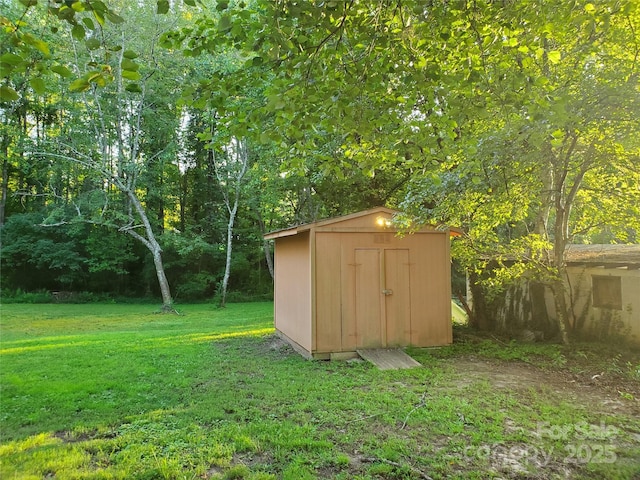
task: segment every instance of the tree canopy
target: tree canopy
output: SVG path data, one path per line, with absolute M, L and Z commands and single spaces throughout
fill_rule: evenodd
M 402 210 L 398 222 L 409 230 L 427 222 L 462 227 L 467 234 L 455 247 L 458 257 L 469 269 L 481 258 L 520 257 L 555 290 L 560 300 L 565 246 L 573 242 L 637 242 L 640 225 L 639 60 L 640 6 L 633 0 L 503 0 L 273 1 L 269 0 L 120 2 L 19 0 L 8 3 L 2 18 L 2 118 L 3 188 L 2 219 L 29 214 L 65 222 L 87 206 L 96 229 L 113 226 L 136 235 L 143 215 L 149 218 L 148 228 L 170 258 L 166 273 L 177 291 L 209 296 L 224 282 L 223 263 L 236 273 L 237 288 L 247 288 L 257 271 L 268 272 L 268 247 L 260 240 L 263 231 L 383 204 Z M 241 188 L 220 177 L 221 170 L 230 166 L 230 144 L 243 145 L 250 160 Z M 230 264 L 224 259 L 234 238 L 241 245 Z M 126 276 L 133 272 L 120 264 L 108 267 Z M 236 211 L 228 194 L 237 187 Z M 2 261 L 14 261 L 9 244 Z M 91 265 L 79 260 L 80 271 Z

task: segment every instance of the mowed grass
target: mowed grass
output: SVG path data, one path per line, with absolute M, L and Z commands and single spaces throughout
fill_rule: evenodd
M 503 478 L 631 478 L 640 473 L 640 422 L 631 409 L 637 400 L 630 393 L 618 400 L 623 408 L 604 410 L 574 401 L 549 387 L 498 389 L 487 381 L 454 369 L 455 363 L 471 354 L 517 361 L 519 355 L 537 356 L 540 362 L 553 365 L 563 358 L 555 346 L 492 348 L 457 345 L 437 350 L 414 350 L 410 352 L 425 368 L 383 372 L 364 362 L 312 362 L 303 359 L 274 335 L 271 304 L 232 304 L 222 310 L 210 305 L 180 306 L 181 316 L 155 314 L 149 305 L 4 305 L 1 311 L 0 390 L 0 479 L 157 479 L 242 478 L 250 479 Z

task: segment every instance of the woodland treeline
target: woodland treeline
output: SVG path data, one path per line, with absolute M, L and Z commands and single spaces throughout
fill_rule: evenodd
M 82 290 L 132 295 L 163 294 L 163 301 L 204 299 L 230 291 L 257 296 L 271 291 L 270 247 L 261 240 L 263 232 L 384 204 L 402 211 L 397 222 L 408 231 L 424 223 L 457 226 L 466 233 L 453 244 L 456 263 L 478 274 L 488 260 L 499 266 L 482 284 L 488 296 L 522 275 L 535 277 L 553 289 L 559 311 L 565 311 L 563 287 L 564 251 L 568 243 L 637 243 L 640 224 L 640 91 L 638 81 L 640 54 L 640 6 L 632 0 L 501 0 L 261 1 L 65 1 L 2 1 L 2 206 L 2 287 L 6 290 Z M 561 319 L 558 326 L 566 335 L 572 326 Z

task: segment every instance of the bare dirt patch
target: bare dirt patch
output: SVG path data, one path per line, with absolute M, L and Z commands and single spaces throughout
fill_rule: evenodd
M 547 368 L 517 360 L 507 361 L 472 355 L 465 355 L 449 359 L 451 372 L 449 388 L 464 390 L 472 387 L 479 382 L 486 382 L 497 391 L 504 390 L 517 395 L 525 404 L 531 400 L 531 395 L 539 395 L 552 402 L 562 402 L 589 413 L 591 418 L 605 417 L 640 418 L 640 382 L 634 381 L 612 372 L 594 372 L 594 365 L 586 363 L 579 365 L 572 364 L 565 367 Z M 489 469 L 502 478 L 534 479 L 563 478 L 594 478 L 585 469 L 589 463 L 629 462 L 621 452 L 634 451 L 640 440 L 640 432 L 636 426 L 620 424 L 613 426 L 601 421 L 599 425 L 587 425 L 583 422 L 554 425 L 543 422 L 531 431 L 524 431 L 517 423 L 507 418 L 504 425 L 505 431 L 520 432 L 525 434 L 525 441 L 483 445 L 471 452 L 488 461 Z M 559 444 L 548 443 L 554 438 L 559 440 Z
M 613 414 L 617 412 L 632 415 L 640 415 L 640 383 L 627 381 L 615 375 L 604 372 L 576 374 L 566 371 L 543 369 L 530 364 L 518 361 L 505 361 L 483 358 L 470 355 L 452 359 L 451 366 L 456 374 L 453 379 L 457 386 L 465 387 L 479 380 L 486 380 L 495 388 L 516 391 L 542 390 L 551 391 L 567 401 L 589 408 L 595 412 Z

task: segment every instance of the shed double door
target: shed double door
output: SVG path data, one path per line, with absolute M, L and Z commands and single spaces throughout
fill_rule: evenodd
M 354 303 L 356 348 L 380 348 L 407 345 L 411 344 L 410 272 L 409 249 L 388 249 L 362 248 L 355 250 Z

